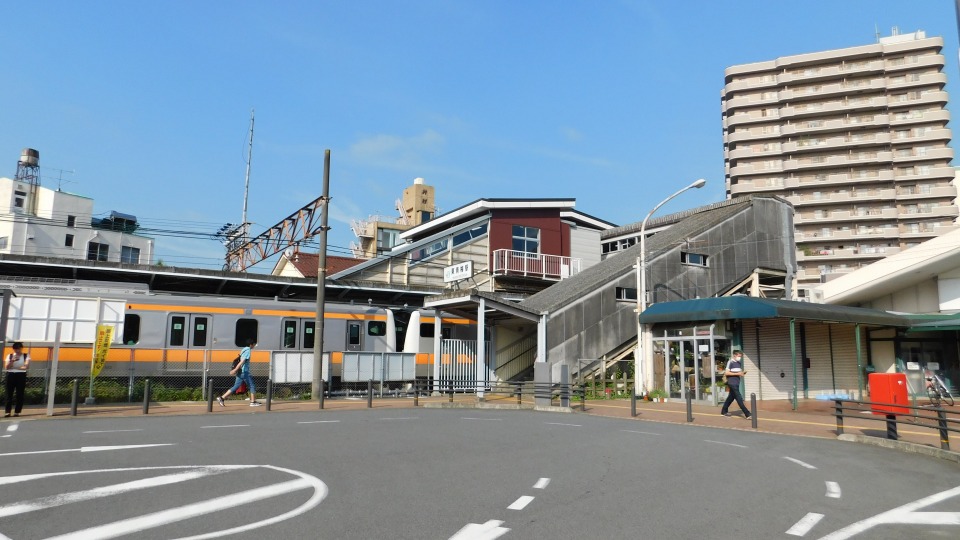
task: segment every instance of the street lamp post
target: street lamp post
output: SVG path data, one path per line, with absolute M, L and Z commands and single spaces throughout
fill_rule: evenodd
M 638 290 L 637 297 L 637 345 L 635 355 L 635 395 L 642 395 L 646 392 L 643 365 L 646 359 L 644 355 L 644 335 L 639 318 L 647 306 L 646 295 L 646 252 L 645 231 L 648 220 L 662 206 L 680 194 L 692 188 L 701 188 L 706 184 L 706 180 L 701 178 L 674 193 L 659 203 L 647 214 L 642 223 L 640 233 L 640 254 L 636 262 Z

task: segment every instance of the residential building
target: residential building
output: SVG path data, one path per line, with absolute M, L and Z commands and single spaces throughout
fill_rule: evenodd
M 411 186 L 404 189 L 402 196 L 395 204 L 399 214 L 398 218 L 390 219 L 380 215 L 372 215 L 365 220 L 353 220 L 351 226 L 359 242 L 350 244 L 355 257 L 369 259 L 389 251 L 401 243 L 400 234 L 409 229 L 427 222 L 434 218 L 438 212 L 435 202 L 435 188 L 424 183 L 424 178 L 416 178 Z
M 824 282 L 957 228 L 958 208 L 948 122 L 947 99 L 942 37 L 928 37 L 922 31 L 880 38 L 875 44 L 785 57 L 727 68 L 722 96 L 723 137 L 728 199 L 748 194 L 777 194 L 794 204 L 799 286 Z
M 271 272 L 272 275 L 279 276 L 303 278 L 317 278 L 319 265 L 318 254 L 301 252 L 297 250 L 293 250 L 284 253 L 278 261 Z M 326 258 L 327 275 L 332 275 L 363 262 L 363 259 L 329 255 Z
M 21 174 L 21 171 L 36 170 L 39 153 L 26 148 L 19 164 L 17 179 L 0 178 L 0 254 L 37 256 L 137 264 L 151 264 L 155 240 L 137 233 L 139 225 L 135 216 L 114 211 L 104 218 L 93 217 L 94 201 L 89 198 L 40 186 L 38 175 L 31 173 Z

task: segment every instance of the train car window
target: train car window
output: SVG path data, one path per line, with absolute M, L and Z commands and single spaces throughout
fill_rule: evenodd
M 367 333 L 371 336 L 382 336 L 386 335 L 386 322 L 382 321 L 370 321 L 368 324 Z
M 140 316 L 132 314 L 125 314 L 124 318 L 123 343 L 129 345 L 133 345 L 139 342 L 140 332 Z
M 193 321 L 193 331 L 192 346 L 197 347 L 201 347 L 206 346 L 207 342 L 208 326 L 208 317 L 195 317 Z
M 172 316 L 171 319 L 169 341 L 169 345 L 174 346 L 183 346 L 184 344 L 186 316 Z
M 452 333 L 452 328 L 450 327 L 441 327 L 441 338 L 444 339 L 451 339 Z
M 235 347 L 245 347 L 247 339 L 253 339 L 254 341 L 258 341 L 257 335 L 258 333 L 258 321 L 255 319 L 238 319 L 235 328 Z
M 297 327 L 298 325 L 296 320 L 283 320 L 283 348 L 296 348 Z
M 425 338 L 430 338 L 434 337 L 435 333 L 435 323 L 425 323 L 421 322 L 420 327 L 420 337 Z
M 348 345 L 360 345 L 360 323 L 349 322 L 348 325 Z
M 312 350 L 314 347 L 315 325 L 315 321 L 304 321 L 303 327 L 303 331 L 302 348 L 305 349 Z

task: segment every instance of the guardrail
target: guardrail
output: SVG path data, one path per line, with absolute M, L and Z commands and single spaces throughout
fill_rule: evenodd
M 834 410 L 837 426 L 836 433 L 841 436 L 844 432 L 844 419 L 857 419 L 883 421 L 886 425 L 886 439 L 898 440 L 897 426 L 902 423 L 914 427 L 923 427 L 940 431 L 940 449 L 950 451 L 949 432 L 960 433 L 960 419 L 954 411 L 948 411 L 940 407 L 922 406 L 840 399 L 834 399 L 835 406 Z M 868 410 L 872 415 L 864 415 Z

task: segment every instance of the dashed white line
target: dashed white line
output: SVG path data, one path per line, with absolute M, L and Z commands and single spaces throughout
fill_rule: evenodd
M 173 445 L 173 443 L 159 443 L 157 444 L 125 445 L 117 446 L 95 446 L 67 449 L 16 452 L 0 454 L 0 457 L 9 456 L 25 455 L 54 453 L 77 452 L 86 453 L 91 452 L 132 449 Z
M 122 432 L 136 432 L 143 431 L 143 429 L 119 429 L 117 430 L 107 430 L 91 431 L 87 431 L 81 432 L 84 434 L 113 433 Z
M 537 482 L 533 487 L 535 489 L 544 489 L 548 486 L 550 482 L 550 478 L 540 478 Z
M 509 506 L 507 508 L 511 510 L 521 510 L 525 508 L 528 504 L 534 500 L 534 496 L 521 496 Z
M 380 420 L 389 420 L 387 421 L 396 420 L 414 420 L 419 418 L 417 417 L 386 417 L 384 418 L 380 418 Z
M 824 516 L 823 514 L 815 513 L 809 513 L 786 531 L 786 534 L 797 536 L 803 536 L 813 528 Z
M 718 441 L 710 440 L 706 440 L 703 442 L 732 446 L 740 448 L 747 448 L 747 446 L 742 445 L 733 443 Z
M 662 435 L 661 433 L 647 432 L 643 431 L 627 430 L 622 430 L 620 431 L 631 433 L 641 434 L 650 435 L 654 435 L 658 436 Z
M 833 498 L 841 498 L 841 490 L 838 482 L 826 481 L 826 497 Z
M 797 459 L 789 457 L 790 456 L 784 456 L 784 460 L 785 459 L 792 462 L 797 464 L 805 468 L 815 470 L 817 469 L 817 467 Z
M 309 424 L 328 423 L 338 423 L 341 421 L 339 420 L 320 420 L 318 421 L 299 421 L 296 423 L 301 424 Z
M 503 419 L 499 418 L 485 418 L 467 417 L 463 417 L 460 419 L 465 420 L 479 420 L 484 421 L 482 420 L 491 421 L 500 421 Z
M 482 524 L 476 524 L 472 523 L 468 524 L 461 529 L 453 536 L 448 540 L 492 540 L 501 536 L 511 529 L 500 527 L 503 521 L 495 520 L 490 520 Z
M 545 424 L 550 425 L 566 426 L 573 427 L 583 427 L 580 425 L 576 424 L 556 423 L 552 422 L 548 422 Z
M 213 425 L 209 426 L 200 426 L 201 429 L 210 429 L 225 428 L 246 427 L 250 427 L 250 425 Z

